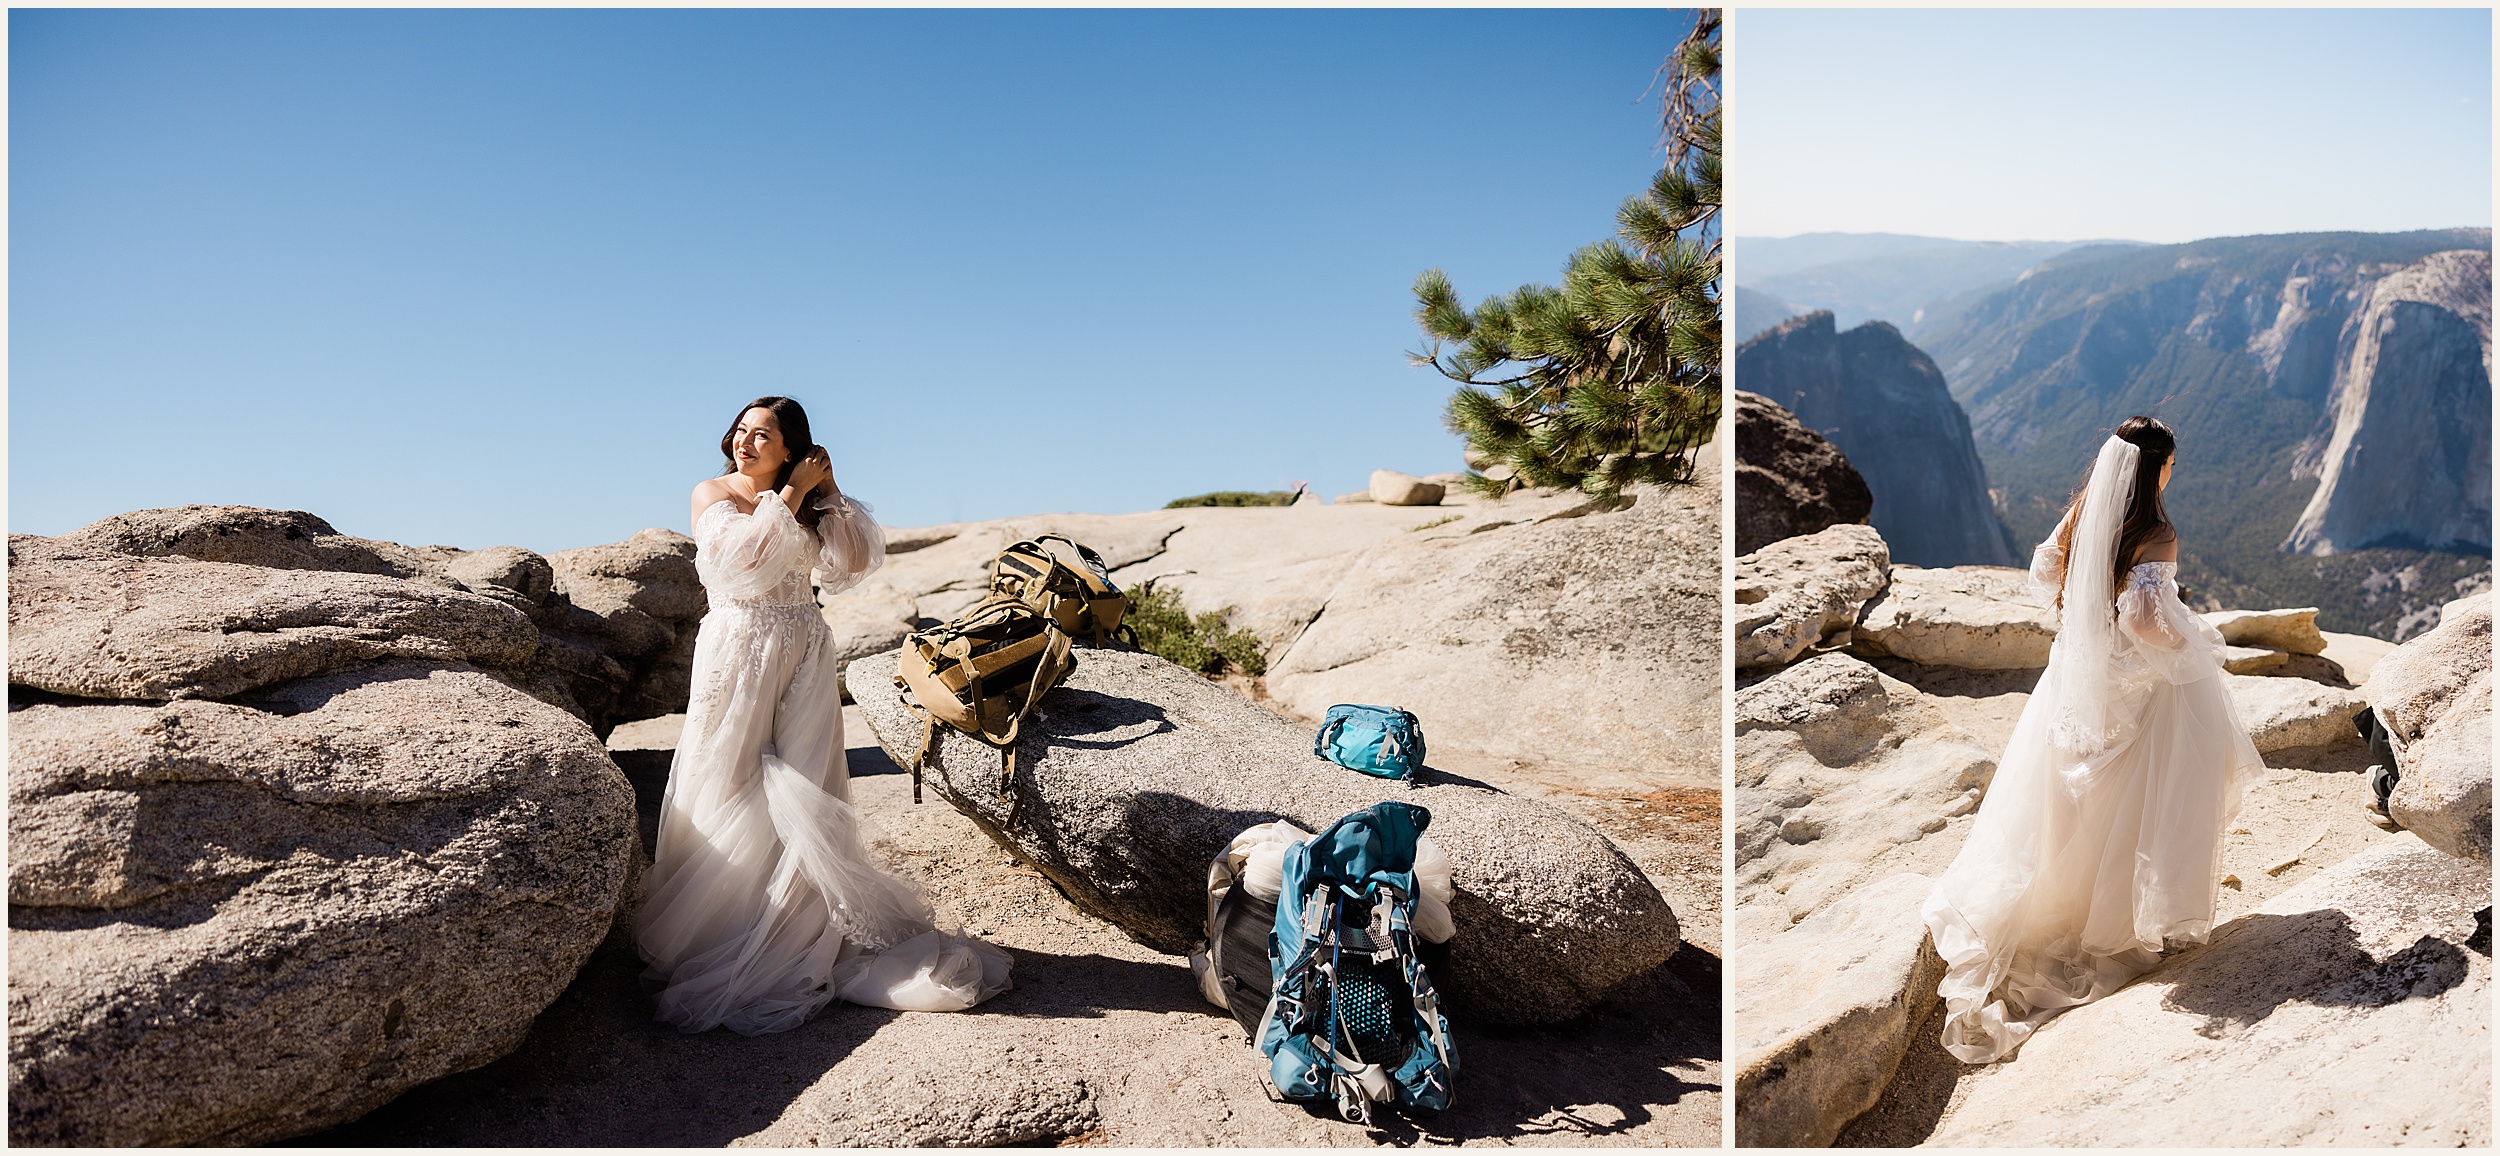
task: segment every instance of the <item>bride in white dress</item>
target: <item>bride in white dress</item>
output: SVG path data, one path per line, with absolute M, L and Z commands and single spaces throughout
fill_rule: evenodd
M 2176 582 L 2177 539 L 2160 500 L 2172 471 L 2175 443 L 2168 426 L 2135 416 L 2104 441 L 2088 478 L 2053 537 L 2035 550 L 2031 577 L 2059 605 L 2061 624 L 2047 667 L 2016 727 L 1967 841 L 1926 901 L 1921 914 L 1947 970 L 1938 988 L 1945 1005 L 1943 1047 L 1965 1063 L 1994 1063 L 2018 1048 L 2038 1025 L 2061 1010 L 2101 998 L 2153 966 L 2166 943 L 2203 943 L 2213 924 L 2223 836 L 2246 788 L 2265 772 L 2221 677 L 2221 635 L 2180 603 Z
M 837 671 L 811 582 L 811 569 L 822 572 L 828 592 L 853 586 L 884 561 L 883 536 L 865 505 L 841 494 L 795 400 L 766 396 L 745 407 L 720 445 L 730 469 L 694 488 L 692 506 L 697 568 L 710 601 L 694 651 L 692 695 L 664 799 L 655 854 L 637 917 L 636 945 L 658 980 L 658 1018 L 691 1032 L 722 1026 L 750 1035 L 794 1028 L 834 999 L 905 1010 L 944 1011 L 966 1009 L 1008 987 L 1009 956 L 992 945 L 935 930 L 931 909 L 919 889 L 878 869 L 869 856 L 849 794 Z

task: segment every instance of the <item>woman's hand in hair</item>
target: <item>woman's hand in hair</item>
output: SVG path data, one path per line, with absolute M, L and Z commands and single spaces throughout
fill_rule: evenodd
M 830 493 L 831 476 L 829 455 L 823 447 L 817 446 L 810 449 L 792 469 L 787 487 L 794 499 L 788 502 L 794 509 L 812 493 L 822 487 Z

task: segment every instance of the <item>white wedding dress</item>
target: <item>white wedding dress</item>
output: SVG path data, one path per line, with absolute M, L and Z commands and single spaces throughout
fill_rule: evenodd
M 1942 1043 L 1964 1063 L 1994 1063 L 2016 1049 L 2036 1026 L 2063 1009 L 2100 999 L 2157 963 L 2165 943 L 2203 943 L 2213 924 L 2224 832 L 2246 788 L 2265 770 L 2220 676 L 2223 638 L 2180 602 L 2173 562 L 2146 562 L 2132 567 L 2113 597 L 2106 544 L 2090 560 L 2101 569 L 2096 590 L 2083 591 L 2110 609 L 2091 619 L 2078 590 L 2095 586 L 2088 575 L 2070 575 L 2054 538 L 2035 551 L 2031 576 L 2044 589 L 2068 594 L 2050 664 L 2021 715 L 1968 838 L 1921 911 L 1947 972 L 1938 989 L 1946 1004 Z
M 811 585 L 811 568 L 825 572 L 829 590 L 851 587 L 885 560 L 882 535 L 865 506 L 845 496 L 828 505 L 816 531 L 801 525 L 776 493 L 766 492 L 749 515 L 724 500 L 706 509 L 696 522 L 696 565 L 710 602 L 696 641 L 691 699 L 664 800 L 655 854 L 636 921 L 636 946 L 664 986 L 657 996 L 659 1018 L 689 1032 L 723 1026 L 750 1035 L 794 1028 L 834 999 L 906 1010 L 942 1011 L 966 1009 L 1008 987 L 1009 956 L 993 946 L 935 930 L 930 906 L 917 888 L 880 870 L 870 858 L 849 794 L 836 663 Z

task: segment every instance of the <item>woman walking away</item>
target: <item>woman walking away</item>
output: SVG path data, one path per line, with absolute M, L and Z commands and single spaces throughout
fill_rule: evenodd
M 2176 584 L 2177 538 L 2161 499 L 2175 464 L 2175 436 L 2164 423 L 2142 416 L 2127 419 L 2104 444 L 2053 537 L 2037 546 L 2030 574 L 2060 610 L 2060 628 L 2046 669 L 2016 726 L 1968 840 L 1921 910 L 1947 971 L 1938 989 L 1946 1004 L 1942 1045 L 1965 1063 L 1990 1063 L 2008 1056 L 2050 1015 L 2103 997 L 2154 965 L 2167 942 L 2201 943 L 2211 931 L 2224 832 L 2263 765 L 2220 678 L 2222 637 L 2181 603 Z
M 811 584 L 811 569 L 824 573 L 828 591 L 852 587 L 884 561 L 883 537 L 866 506 L 842 494 L 796 400 L 764 396 L 744 407 L 719 445 L 728 468 L 694 488 L 692 503 L 696 564 L 711 605 L 698 630 L 688 711 L 663 803 L 656 852 L 637 919 L 637 948 L 663 986 L 657 996 L 659 1018 L 692 1033 L 723 1025 L 748 1036 L 795 1027 L 834 999 L 905 1010 L 944 1011 L 970 1007 L 1008 987 L 1009 957 L 996 947 L 934 930 L 931 908 L 917 888 L 880 870 L 869 857 L 849 795 L 836 664 Z

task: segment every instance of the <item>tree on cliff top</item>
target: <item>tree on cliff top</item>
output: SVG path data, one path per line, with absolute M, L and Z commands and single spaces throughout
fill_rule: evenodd
M 1617 214 L 1618 236 L 1573 253 L 1559 288 L 1531 284 L 1467 310 L 1440 269 L 1423 272 L 1414 286 L 1428 347 L 1409 356 L 1460 383 L 1447 408 L 1446 423 L 1469 442 L 1472 487 L 1496 495 L 1518 482 L 1612 496 L 1633 482 L 1689 482 L 1694 451 L 1713 433 L 1720 411 L 1720 207 L 1719 11 L 1705 8 L 1660 70 L 1664 78 L 1660 134 L 1665 163 L 1646 192 L 1625 200 Z

